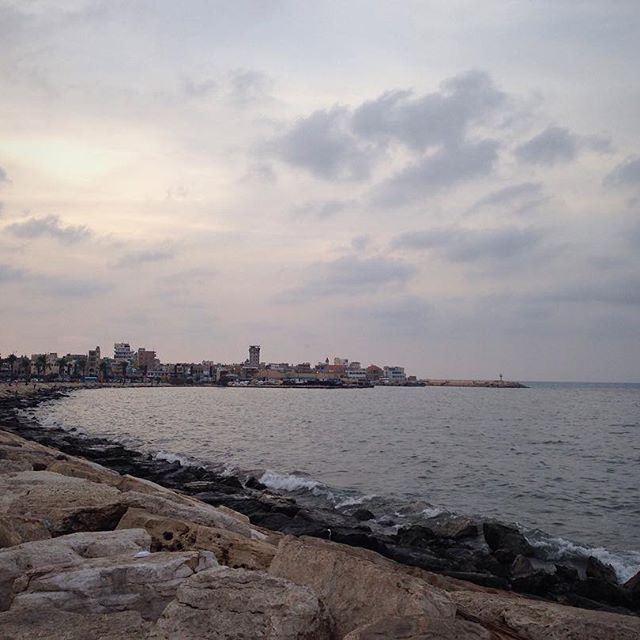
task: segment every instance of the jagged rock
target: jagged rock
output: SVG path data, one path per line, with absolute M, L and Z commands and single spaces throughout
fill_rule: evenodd
M 338 634 L 345 634 L 375 618 L 394 615 L 422 615 L 452 619 L 455 615 L 455 608 L 445 593 L 421 580 L 397 570 L 393 563 L 373 552 L 312 538 L 301 538 L 286 537 L 282 540 L 269 570 L 270 574 L 288 579 L 297 584 L 305 585 L 313 589 L 327 606 L 335 621 Z
M 365 508 L 359 508 L 354 511 L 351 515 L 358 521 L 368 521 L 374 519 L 375 515 L 369 510 Z
M 187 496 L 182 496 L 190 501 L 190 503 L 179 503 L 171 499 L 158 495 L 144 494 L 134 491 L 129 491 L 122 494 L 121 501 L 122 505 L 146 510 L 151 513 L 206 526 L 224 529 L 235 532 L 246 537 L 252 537 L 252 528 L 245 523 L 210 505 L 201 502 Z
M 218 566 L 213 553 L 202 551 L 186 552 L 145 554 L 130 554 L 113 557 L 88 559 L 76 566 L 37 569 L 29 571 L 14 582 L 14 598 L 11 607 L 50 608 L 71 612 L 93 614 L 109 613 L 123 610 L 138 611 L 145 620 L 156 620 L 174 596 L 178 587 L 183 580 L 200 571 Z
M 436 537 L 447 538 L 457 540 L 472 537 L 478 535 L 478 526 L 474 520 L 465 516 L 455 516 L 444 514 L 426 520 L 425 525 Z
M 105 484 L 115 487 L 118 487 L 122 477 L 117 473 L 93 462 L 76 458 L 68 458 L 65 460 L 56 460 L 47 466 L 47 471 L 71 477 L 84 478 L 96 483 Z
M 142 527 L 151 535 L 154 550 L 164 550 L 168 551 L 198 549 L 213 551 L 219 563 L 233 567 L 252 569 L 268 569 L 276 551 L 275 546 L 262 540 L 255 540 L 228 530 L 200 525 L 194 523 L 152 514 L 140 509 L 130 508 L 119 523 L 118 528 Z
M 72 566 L 80 564 L 86 559 L 91 558 L 113 557 L 127 553 L 131 555 L 141 551 L 149 551 L 151 538 L 143 529 L 128 529 L 120 531 L 77 533 L 46 540 L 26 543 L 0 551 L 0 610 L 7 610 L 13 597 L 15 580 L 28 571 L 37 570 L 44 567 L 51 568 L 58 566 Z
M 26 542 L 51 538 L 51 534 L 48 529 L 44 521 L 38 518 L 33 518 L 16 514 L 7 515 L 0 514 L 0 548 L 9 547 Z
M 356 629 L 345 636 L 343 640 L 434 640 L 493 640 L 490 633 L 480 625 L 470 622 L 453 619 L 441 619 L 422 616 L 393 616 L 379 619 Z
M 451 591 L 448 595 L 459 608 L 463 614 L 469 612 L 486 625 L 504 625 L 513 632 L 529 640 L 638 640 L 640 636 L 640 617 L 577 609 L 547 602 L 536 601 L 505 593 L 494 592 L 490 593 L 459 591 Z
M 630 594 L 631 598 L 634 603 L 636 607 L 640 608 L 640 572 L 639 572 L 628 580 L 624 585 L 624 589 Z
M 188 579 L 179 587 L 174 601 L 169 604 L 157 622 L 151 637 L 158 640 L 195 640 L 220 639 L 231 640 L 266 638 L 273 640 L 322 640 L 330 638 L 330 619 L 312 590 L 261 572 L 252 572 L 239 569 L 220 568 L 202 572 Z
M 509 526 L 496 522 L 488 521 L 483 523 L 483 531 L 484 537 L 489 547 L 500 561 L 505 564 L 511 564 L 517 555 L 522 555 L 528 557 L 534 555 L 533 547 L 529 544 L 524 535 L 514 527 Z
M 63 611 L 48 607 L 39 608 L 27 607 L 17 607 L 8 612 L 0 613 L 0 640 L 86 640 L 90 639 L 101 640 L 146 640 L 152 623 L 144 620 L 138 612 L 132 611 L 117 612 L 110 614 L 82 614 Z
M 586 575 L 588 578 L 592 578 L 613 584 L 618 584 L 617 576 L 614 568 L 610 565 L 602 562 L 593 556 L 588 557 L 586 567 Z
M 0 476 L 0 512 L 9 517 L 17 516 L 41 520 L 52 536 L 81 531 L 113 530 L 126 509 L 119 504 L 121 495 L 117 489 L 108 485 L 96 483 L 83 478 L 71 477 L 45 471 L 27 471 L 14 474 Z

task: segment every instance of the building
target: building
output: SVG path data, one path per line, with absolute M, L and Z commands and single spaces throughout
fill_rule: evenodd
M 259 368 L 260 362 L 260 345 L 251 345 L 249 348 L 249 358 L 248 363 L 250 367 Z
M 93 350 L 89 350 L 87 360 L 87 368 L 86 366 L 87 375 L 92 376 L 97 376 L 100 372 L 101 354 L 99 345 Z
M 392 384 L 401 384 L 406 382 L 406 376 L 404 367 L 394 366 L 384 366 L 384 378 L 387 383 Z
M 114 359 L 118 361 L 125 361 L 132 362 L 135 356 L 134 352 L 131 348 L 129 343 L 121 342 L 123 343 L 114 343 Z
M 147 350 L 143 347 L 139 347 L 135 359 L 135 367 L 145 372 L 154 371 L 159 364 L 159 361 L 154 350 Z
M 349 358 L 344 358 L 334 357 L 334 365 L 337 366 L 347 366 L 349 362 Z

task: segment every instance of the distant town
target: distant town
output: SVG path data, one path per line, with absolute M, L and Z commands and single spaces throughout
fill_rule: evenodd
M 313 366 L 308 362 L 293 364 L 282 362 L 262 362 L 260 345 L 251 345 L 248 349 L 248 358 L 239 363 L 227 364 L 204 360 L 198 363 L 162 363 L 158 357 L 156 351 L 140 347 L 134 350 L 128 342 L 114 343 L 113 356 L 103 356 L 99 346 L 85 353 L 60 355 L 54 352 L 19 356 L 13 354 L 0 358 L 0 381 L 18 381 L 110 383 L 133 383 L 189 385 L 250 386 L 369 387 L 374 385 L 425 386 L 425 382 L 405 373 L 404 367 L 372 364 L 365 367 L 357 361 L 336 357 L 331 361 L 327 358 Z

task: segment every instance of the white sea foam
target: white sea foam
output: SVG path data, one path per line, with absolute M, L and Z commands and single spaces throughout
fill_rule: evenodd
M 611 565 L 615 571 L 620 583 L 624 583 L 640 571 L 640 551 L 612 551 L 602 547 L 592 548 L 580 545 L 560 537 L 540 537 L 530 534 L 526 536 L 531 544 L 542 551 L 551 560 L 569 560 L 573 558 L 587 558 L 591 556 L 596 558 L 602 562 Z
M 292 474 L 281 474 L 271 470 L 266 470 L 259 479 L 261 483 L 270 488 L 275 490 L 294 491 L 302 489 L 312 491 L 320 486 L 318 482 L 313 480 Z
M 368 495 L 344 498 L 344 499 L 339 501 L 335 504 L 335 508 L 338 509 L 345 507 L 359 505 L 376 497 L 376 493 Z
M 175 462 L 179 462 L 181 466 L 188 466 L 190 463 L 189 459 L 184 456 L 177 454 L 169 452 L 163 451 L 158 451 L 153 457 L 158 460 L 163 460 L 171 463 Z
M 446 508 L 440 507 L 429 507 L 425 509 L 420 513 L 427 518 L 433 518 L 445 513 L 449 513 Z

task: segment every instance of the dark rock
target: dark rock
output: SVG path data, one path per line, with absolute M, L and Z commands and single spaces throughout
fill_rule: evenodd
M 396 536 L 397 543 L 402 546 L 407 546 L 423 548 L 429 548 L 432 541 L 434 540 L 435 536 L 432 530 L 422 525 L 412 525 L 414 526 L 404 527 L 399 530 Z
M 267 488 L 266 485 L 265 485 L 255 478 L 254 477 L 249 477 L 246 481 L 245 483 L 245 487 L 258 490 L 263 490 Z
M 491 521 L 483 522 L 483 532 L 485 540 L 497 559 L 504 564 L 510 564 L 515 560 L 516 556 L 521 555 L 528 557 L 534 555 L 534 549 L 527 541 L 523 534 L 514 527 Z
M 435 536 L 454 539 L 460 539 L 472 537 L 478 535 L 478 526 L 472 519 L 464 516 L 453 516 L 445 514 L 426 520 L 425 526 L 431 530 Z
M 618 584 L 616 572 L 612 566 L 604 563 L 592 556 L 590 556 L 587 561 L 586 568 L 586 574 L 588 578 L 594 578 L 601 581 L 613 584 Z
M 374 519 L 375 515 L 369 510 L 365 508 L 360 508 L 353 512 L 352 515 L 356 520 L 361 521 L 366 521 Z

